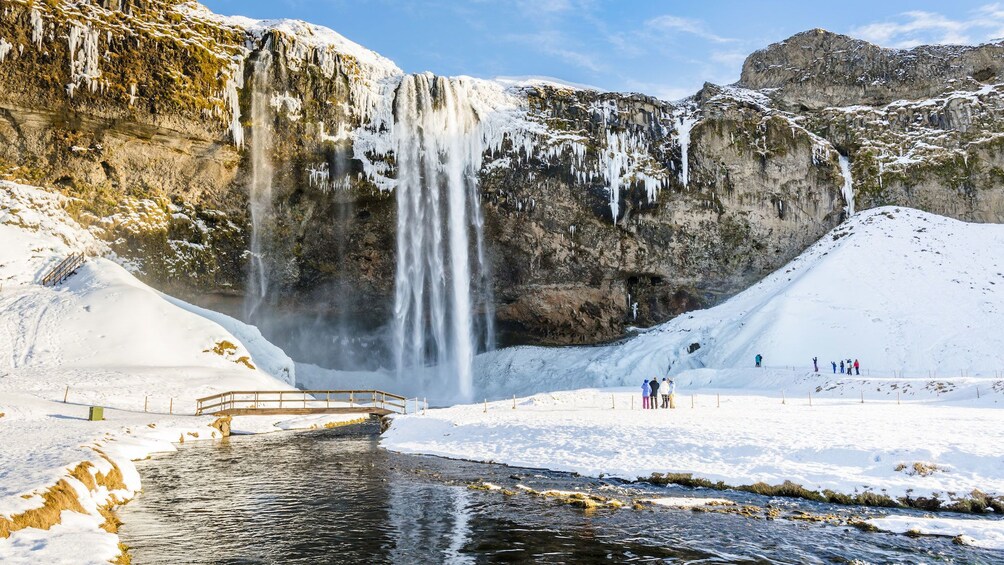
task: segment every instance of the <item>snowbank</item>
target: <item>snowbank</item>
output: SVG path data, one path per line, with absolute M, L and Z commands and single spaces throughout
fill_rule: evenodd
M 424 415 L 396 416 L 381 445 L 395 451 L 581 473 L 588 476 L 613 476 L 627 479 L 648 478 L 654 473 L 691 473 L 697 477 L 736 486 L 763 482 L 775 486 L 789 480 L 815 492 L 827 490 L 849 495 L 866 491 L 890 497 L 938 497 L 946 503 L 977 490 L 996 496 L 1004 495 L 1004 457 L 998 447 L 1004 440 L 1004 382 L 979 397 L 964 390 L 946 402 L 933 387 L 916 391 L 907 402 L 895 394 L 910 382 L 878 383 L 863 379 L 836 386 L 824 377 L 777 371 L 760 383 L 749 369 L 746 376 L 757 387 L 778 386 L 772 395 L 728 388 L 706 388 L 708 379 L 714 384 L 717 374 L 709 369 L 683 379 L 696 387 L 679 386 L 676 410 L 641 410 L 640 389 L 593 389 L 539 394 L 530 397 L 431 410 Z
M 894 533 L 944 536 L 956 538 L 958 542 L 963 544 L 987 549 L 1004 550 L 1004 520 L 992 520 L 949 518 L 923 518 L 903 516 L 891 516 L 870 520 L 866 522 L 880 530 Z

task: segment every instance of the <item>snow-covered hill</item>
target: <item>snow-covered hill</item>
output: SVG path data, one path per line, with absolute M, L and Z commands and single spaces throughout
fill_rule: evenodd
M 294 382 L 293 364 L 283 352 L 265 341 L 257 330 L 221 314 L 211 313 L 163 295 L 141 283 L 118 264 L 99 256 L 105 247 L 66 215 L 62 197 L 35 188 L 9 183 L 0 184 L 0 390 L 36 393 L 44 398 L 62 399 L 68 385 L 72 400 L 128 409 L 142 409 L 145 395 L 167 404 L 172 396 L 179 411 L 189 411 L 195 399 L 215 391 L 250 386 L 269 388 L 288 386 Z M 37 284 L 47 270 L 74 251 L 93 255 L 77 273 L 55 289 Z
M 865 211 L 837 228 L 796 259 L 747 290 L 716 307 L 684 315 L 614 346 L 575 348 L 516 347 L 482 355 L 476 361 L 477 384 L 485 395 L 495 397 L 557 389 L 632 384 L 644 377 L 705 367 L 720 369 L 752 367 L 755 354 L 763 354 L 767 366 L 811 369 L 811 359 L 818 356 L 821 369 L 829 373 L 831 360 L 860 359 L 864 374 L 922 376 L 996 375 L 1004 365 L 1004 267 L 1004 226 L 966 223 L 906 208 L 888 207 Z

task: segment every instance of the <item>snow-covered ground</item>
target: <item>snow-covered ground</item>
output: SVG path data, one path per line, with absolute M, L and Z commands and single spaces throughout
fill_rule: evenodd
M 0 181 L 0 436 L 0 529 L 14 530 L 9 538 L 0 538 L 0 561 L 7 563 L 105 563 L 119 555 L 118 536 L 101 528 L 106 520 L 99 508 L 130 499 L 141 485 L 132 461 L 155 451 L 173 450 L 173 441 L 211 438 L 219 433 L 208 426 L 215 418 L 192 416 L 197 398 L 228 390 L 291 390 L 295 375 L 293 363 L 282 351 L 265 341 L 257 330 L 228 317 L 189 305 L 149 289 L 113 261 L 99 257 L 107 250 L 64 213 L 64 198 L 39 189 Z M 317 418 L 244 417 L 233 420 L 233 432 L 260 432 L 314 427 L 358 417 L 352 414 Z M 72 509 L 39 521 L 59 523 L 46 530 L 20 527 L 16 518 L 43 507 L 59 486 L 71 494 L 61 505 Z M 91 257 L 80 270 L 57 288 L 44 287 L 37 283 L 48 269 L 73 252 L 87 252 Z M 90 405 L 105 406 L 104 422 L 87 421 Z
M 1004 336 L 1004 226 L 969 224 L 904 208 L 881 208 L 860 213 L 786 266 L 718 307 L 688 314 L 612 346 L 568 348 L 514 347 L 479 356 L 475 366 L 478 397 L 497 401 L 428 411 L 426 415 L 398 417 L 382 442 L 391 450 L 634 479 L 657 473 L 684 473 L 733 486 L 791 481 L 812 490 L 849 494 L 870 492 L 895 498 L 936 496 L 946 503 L 978 490 L 1000 498 L 1004 491 Z M 665 376 L 669 368 L 677 384 L 677 410 L 641 411 L 641 379 Z M 829 361 L 860 359 L 861 375 L 834 374 Z M 752 368 L 755 354 L 764 354 L 766 368 Z M 1004 521 L 979 526 L 1000 533 Z M 819 357 L 820 374 L 812 372 L 813 357 Z

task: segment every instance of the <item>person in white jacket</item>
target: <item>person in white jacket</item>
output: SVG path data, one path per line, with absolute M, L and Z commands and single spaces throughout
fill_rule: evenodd
M 668 401 L 670 409 L 675 409 L 675 381 L 669 378 L 668 381 L 666 392 L 668 392 Z
M 661 384 L 659 388 L 661 395 L 661 408 L 665 409 L 669 407 L 669 402 L 670 388 L 668 380 L 668 377 L 664 377 Z

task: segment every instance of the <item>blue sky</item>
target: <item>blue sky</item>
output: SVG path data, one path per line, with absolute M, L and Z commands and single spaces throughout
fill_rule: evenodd
M 482 77 L 511 76 L 547 76 L 610 90 L 641 92 L 672 100 L 694 93 L 704 82 L 729 83 L 736 81 L 746 54 L 798 32 L 817 27 L 866 39 L 887 47 L 908 47 L 925 43 L 979 43 L 1004 36 L 1004 2 L 952 0 L 948 1 L 848 0 L 835 1 L 725 0 L 684 1 L 588 0 L 203 0 L 204 4 L 218 13 L 259 18 L 296 18 L 323 25 L 395 61 L 405 71 Z

